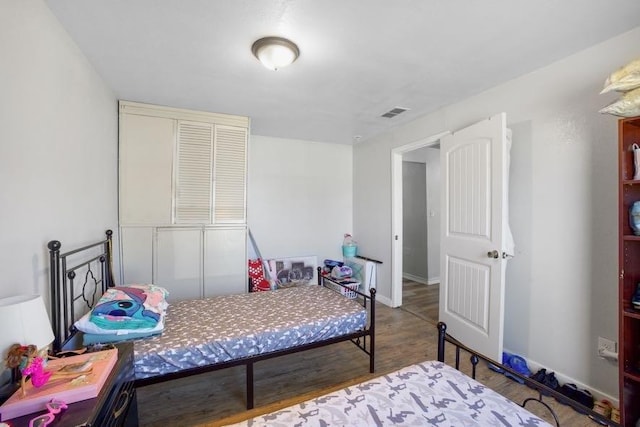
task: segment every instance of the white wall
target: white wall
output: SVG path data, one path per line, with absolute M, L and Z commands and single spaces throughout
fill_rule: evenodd
M 402 248 L 402 269 L 403 277 L 426 284 L 428 275 L 428 240 L 427 231 L 428 227 L 427 220 L 427 193 L 426 166 L 424 162 L 402 161 L 402 225 L 403 229 Z
M 426 167 L 426 179 L 427 237 L 427 246 L 426 250 L 427 256 L 427 276 L 423 279 L 429 284 L 437 284 L 440 280 L 440 189 L 441 182 L 440 175 L 440 151 L 439 147 L 428 146 L 407 152 L 402 155 L 403 161 L 418 162 L 425 163 Z M 406 231 L 402 231 L 406 236 Z M 403 270 L 407 269 L 403 265 Z
M 105 229 L 117 229 L 117 104 L 114 96 L 52 14 L 42 0 L 21 0 L 0 2 L 0 107 L 0 193 L 2 200 L 0 211 L 0 297 L 22 294 L 43 294 L 48 302 L 48 253 L 45 244 L 55 238 L 63 243 L 62 250 L 103 238 Z
M 264 258 L 317 255 L 319 264 L 326 258 L 342 259 L 341 248 L 344 233 L 352 233 L 352 146 L 267 137 L 251 135 L 249 146 L 248 191 L 248 225 Z
M 426 157 L 427 202 L 428 246 L 428 275 L 427 280 L 428 284 L 432 284 L 439 283 L 440 279 L 440 204 L 440 187 L 441 183 L 440 174 L 440 150 L 435 148 L 428 147 L 424 148 Z
M 506 111 L 509 126 L 514 128 L 511 177 L 511 222 L 516 244 L 516 257 L 508 266 L 505 323 L 505 347 L 527 357 L 532 364 L 539 364 L 558 372 L 560 376 L 590 386 L 594 391 L 614 396 L 618 394 L 617 366 L 596 356 L 596 340 L 599 335 L 617 340 L 617 120 L 611 116 L 600 115 L 597 110 L 615 98 L 614 94 L 598 95 L 605 78 L 611 71 L 640 56 L 640 28 L 639 28 L 461 102 L 444 108 L 354 147 L 354 230 L 362 242 L 372 248 L 384 263 L 380 268 L 379 294 L 391 298 L 391 222 L 390 149 L 448 130 L 459 129 L 502 111 Z

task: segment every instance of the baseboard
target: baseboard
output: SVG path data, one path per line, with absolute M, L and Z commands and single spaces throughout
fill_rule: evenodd
M 428 279 L 418 276 L 413 275 L 409 273 L 403 273 L 402 277 L 405 279 L 410 280 L 414 282 L 423 284 L 428 285 L 432 285 L 441 283 L 439 277 L 432 278 Z
M 376 297 L 376 301 L 381 303 L 385 305 L 393 308 L 392 302 L 391 299 L 381 295 L 377 294 Z
M 409 273 L 403 273 L 402 278 L 403 276 L 403 279 L 411 280 L 411 281 L 424 284 L 428 284 L 428 280 L 425 278 L 418 276 L 413 275 Z

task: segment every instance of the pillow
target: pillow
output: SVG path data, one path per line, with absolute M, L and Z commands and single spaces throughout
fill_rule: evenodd
M 623 67 L 613 72 L 606 80 L 601 94 L 613 91 L 625 92 L 640 87 L 640 59 L 636 59 Z
M 624 94 L 620 99 L 610 104 L 599 111 L 601 113 L 606 113 L 623 117 L 633 117 L 640 116 L 640 87 Z
M 248 259 L 248 272 L 251 282 L 251 292 L 266 291 L 272 290 L 269 282 L 264 276 L 264 270 L 263 266 L 262 259 L 258 258 L 259 259 Z
M 129 331 L 142 332 L 156 332 L 163 329 L 163 319 L 168 305 L 166 301 L 167 289 L 151 284 L 134 284 L 125 286 L 115 287 L 107 289 L 93 309 L 74 324 L 77 329 L 87 333 L 119 333 L 123 334 Z

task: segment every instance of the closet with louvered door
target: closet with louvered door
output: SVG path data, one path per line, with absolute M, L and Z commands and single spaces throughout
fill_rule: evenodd
M 170 301 L 246 291 L 246 175 L 248 132 L 249 119 L 244 117 L 179 109 L 120 101 L 120 246 L 122 283 L 151 282 L 166 287 L 171 292 Z

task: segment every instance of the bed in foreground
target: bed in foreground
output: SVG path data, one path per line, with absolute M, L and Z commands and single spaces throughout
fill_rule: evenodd
M 509 400 L 453 368 L 439 361 L 428 361 L 401 369 L 395 372 L 281 410 L 244 421 L 234 426 L 267 426 L 271 427 L 301 425 L 319 426 L 328 425 L 353 426 L 412 425 L 452 425 L 469 426 L 476 425 L 489 426 L 493 425 L 550 426 L 546 422 Z
M 359 293 L 359 299 L 349 300 L 334 290 L 325 288 L 321 279 L 317 285 L 266 292 L 224 296 L 181 302 L 171 305 L 167 310 L 162 334 L 134 341 L 134 367 L 137 387 L 239 365 L 246 366 L 246 396 L 247 410 L 254 406 L 253 378 L 253 364 L 259 361 L 345 341 L 351 341 L 369 356 L 369 372 L 374 372 L 375 290 L 371 290 L 369 295 Z M 62 254 L 60 241 L 51 241 L 48 245 L 50 251 L 52 320 L 55 336 L 54 351 L 81 347 L 84 334 L 75 328 L 74 324 L 85 311 L 94 307 L 96 296 L 123 288 L 114 288 L 111 269 L 111 231 L 107 231 L 107 239 Z M 89 341 L 96 343 L 99 339 L 92 335 Z
M 557 392 L 489 359 L 471 350 L 447 334 L 445 323 L 438 323 L 438 360 L 421 362 L 357 384 L 307 400 L 301 403 L 256 416 L 230 425 L 248 427 L 260 426 L 279 427 L 298 425 L 313 426 L 339 425 L 344 426 L 378 426 L 391 425 L 414 426 L 421 425 L 454 426 L 551 426 L 548 422 L 537 415 L 538 411 L 547 411 L 557 427 L 561 424 L 554 410 L 544 399 L 542 393 L 567 405 L 604 425 L 617 426 L 614 422 Z M 477 364 L 482 360 L 508 371 L 537 391 L 537 397 L 528 397 L 519 405 L 486 386 L 475 380 Z M 470 354 L 471 374 L 467 375 L 459 370 L 462 352 Z M 448 360 L 453 359 L 453 367 L 445 364 L 445 352 Z M 454 345 L 451 351 L 445 351 L 446 342 Z M 514 382 L 513 387 L 524 387 Z

